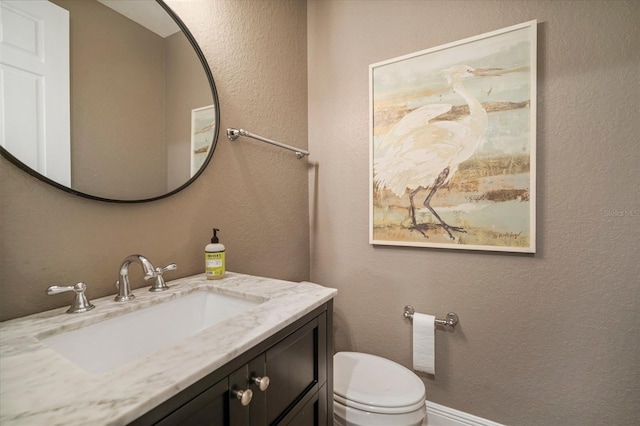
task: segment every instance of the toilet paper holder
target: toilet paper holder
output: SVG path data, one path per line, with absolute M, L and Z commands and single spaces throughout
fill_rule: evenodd
M 458 315 L 452 312 L 450 312 L 446 315 L 446 319 L 435 319 L 435 324 L 437 325 L 454 328 L 458 324 L 459 320 Z M 415 309 L 409 305 L 404 306 L 404 312 L 403 314 L 404 318 L 412 320 L 415 313 Z

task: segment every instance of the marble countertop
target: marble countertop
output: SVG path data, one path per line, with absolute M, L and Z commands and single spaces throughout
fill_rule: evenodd
M 201 274 L 167 282 L 172 287 L 163 293 L 150 293 L 146 287 L 134 290 L 135 299 L 126 303 L 113 302 L 113 295 L 91 301 L 97 308 L 83 314 L 66 314 L 66 307 L 0 323 L 0 422 L 3 426 L 16 425 L 122 425 L 132 421 L 236 357 L 334 297 L 338 291 L 310 283 L 297 283 L 228 272 L 222 280 L 208 280 Z M 88 373 L 39 340 L 61 332 L 75 329 L 201 290 L 213 291 L 263 302 L 239 315 L 215 325 L 150 355 L 101 374 Z

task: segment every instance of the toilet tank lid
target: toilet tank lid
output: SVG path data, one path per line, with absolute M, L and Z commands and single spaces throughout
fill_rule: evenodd
M 388 359 L 369 354 L 354 352 L 339 352 L 334 355 L 334 393 L 345 399 L 366 405 L 382 407 L 400 407 L 412 405 L 425 400 L 425 387 L 422 381 L 410 370 Z

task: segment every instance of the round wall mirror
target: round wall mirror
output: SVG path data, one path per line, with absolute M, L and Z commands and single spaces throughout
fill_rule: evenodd
M 201 50 L 184 24 L 162 0 L 121 1 L 117 0 L 51 0 L 47 1 L 4 1 L 0 2 L 3 33 L 0 54 L 2 77 L 0 91 L 0 149 L 4 157 L 34 176 L 65 191 L 96 200 L 125 203 L 151 201 L 171 195 L 183 189 L 197 178 L 213 155 L 219 132 L 219 105 L 213 77 Z

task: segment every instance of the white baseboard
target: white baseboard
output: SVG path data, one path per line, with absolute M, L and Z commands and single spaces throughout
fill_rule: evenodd
M 503 426 L 501 424 L 482 418 L 460 411 L 428 401 L 426 402 L 427 410 L 427 415 L 424 424 L 426 426 Z

